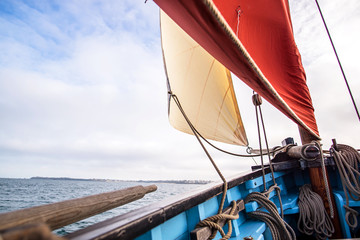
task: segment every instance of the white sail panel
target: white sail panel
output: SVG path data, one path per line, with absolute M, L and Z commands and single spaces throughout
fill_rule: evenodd
M 177 96 L 187 116 L 198 131 L 206 138 L 232 144 L 247 145 L 247 139 L 243 124 L 240 115 L 233 87 L 231 76 L 229 71 L 209 54 L 181 29 L 163 12 L 161 12 L 161 27 L 162 43 L 164 58 L 169 86 L 173 94 Z M 180 111 L 173 100 L 170 98 L 169 113 L 169 120 L 172 126 L 181 131 L 192 134 L 192 132 Z

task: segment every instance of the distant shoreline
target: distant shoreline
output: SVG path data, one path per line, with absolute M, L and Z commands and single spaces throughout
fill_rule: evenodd
M 40 180 L 62 180 L 81 181 L 90 181 L 109 182 L 131 182 L 150 183 L 165 183 L 184 184 L 207 184 L 212 182 L 213 181 L 205 180 L 124 180 L 104 179 L 87 179 L 79 178 L 59 177 L 41 177 L 35 176 L 37 177 L 32 177 L 29 179 Z

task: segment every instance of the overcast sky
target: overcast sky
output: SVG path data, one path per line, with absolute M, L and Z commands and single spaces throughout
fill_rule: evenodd
M 143 0 L 99 1 L 84 0 L 70 1 L 31 1 L 1 0 L 0 8 L 0 177 L 27 177 L 38 176 L 123 179 L 218 179 L 217 175 L 194 137 L 177 131 L 170 126 L 167 117 L 167 91 L 161 52 L 158 7 L 150 0 L 145 5 Z M 343 79 L 324 29 L 314 1 L 301 0 L 290 0 L 296 41 L 301 52 L 320 132 L 325 148 L 329 148 L 332 139 L 360 148 L 360 124 L 355 113 Z M 320 0 L 321 6 L 336 45 L 356 101 L 360 106 L 360 71 L 359 62 L 360 48 L 358 43 L 360 38 L 360 0 L 348 0 L 345 5 L 342 0 L 328 1 Z M 284 138 L 292 136 L 300 143 L 297 126 L 265 102 L 263 108 L 270 146 L 280 145 Z M 254 108 L 251 102 L 251 90 L 234 77 L 237 97 L 251 147 L 258 148 Z M 254 160 L 231 157 L 209 150 L 225 175 L 230 176 L 249 169 Z M 229 150 L 243 152 L 246 148 L 217 144 Z

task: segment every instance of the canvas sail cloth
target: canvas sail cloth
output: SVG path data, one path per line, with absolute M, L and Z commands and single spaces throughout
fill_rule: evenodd
M 154 0 L 160 7 L 169 16 L 188 34 L 216 59 L 274 106 L 316 138 L 320 138 L 314 115 L 314 111 L 299 53 L 294 40 L 289 8 L 287 0 L 271 1 L 267 0 L 173 0 Z
M 163 53 L 169 89 L 177 96 L 187 116 L 196 129 L 206 138 L 232 144 L 247 145 L 247 139 L 239 111 L 234 91 L 230 72 L 221 64 L 210 55 L 170 19 L 165 13 L 161 12 L 161 30 Z M 192 132 L 178 107 L 171 97 L 169 99 L 169 120 L 172 126 L 181 131 L 192 134 Z

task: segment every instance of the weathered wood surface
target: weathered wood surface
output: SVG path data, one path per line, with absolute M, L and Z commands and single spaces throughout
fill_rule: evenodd
M 298 159 L 300 158 L 311 159 L 315 159 L 319 157 L 320 155 L 320 149 L 313 144 L 304 144 L 306 145 L 298 146 L 294 146 L 289 148 L 287 152 L 287 153 L 289 157 Z
M 201 227 L 203 228 L 198 228 L 192 231 L 191 230 L 190 236 L 191 240 L 208 240 L 212 233 L 212 230 L 208 227 Z M 236 203 L 237 207 L 236 205 L 237 208 L 235 212 L 237 215 L 240 211 L 244 210 L 244 201 L 242 200 L 238 200 Z M 221 220 L 218 223 L 222 228 L 228 220 Z M 229 207 L 225 209 L 223 213 L 228 214 L 229 214 L 232 208 L 233 207 Z
M 0 231 L 22 225 L 34 223 L 45 223 L 53 230 L 92 216 L 125 204 L 139 199 L 145 196 L 145 194 L 155 191 L 158 188 L 154 185 L 148 186 L 137 186 L 115 191 L 93 195 L 81 198 L 69 200 L 57 203 L 49 204 L 0 214 Z
M 43 223 L 39 223 L 41 224 L 30 224 L 19 227 L 12 228 L 1 233 L 0 235 L 0 239 L 3 240 L 65 240 L 65 239 L 54 234 L 51 231 L 47 225 Z
M 77 231 L 66 236 L 66 238 L 74 240 L 105 239 L 133 239 L 139 236 L 175 216 L 215 196 L 222 193 L 223 189 L 223 182 L 217 182 L 208 184 L 191 192 L 186 193 L 181 196 L 176 196 L 157 203 L 152 204 L 145 208 L 137 209 L 128 213 L 112 218 Z M 262 176 L 262 170 L 252 172 L 250 171 L 241 174 L 233 178 L 228 181 L 228 189 L 239 185 L 249 180 Z M 268 173 L 270 169 L 265 169 L 266 173 Z
M 325 186 L 324 177 L 323 172 L 321 167 L 315 167 L 311 168 L 307 168 L 309 169 L 309 173 L 311 184 L 313 191 L 320 195 L 323 201 L 326 211 L 329 215 L 330 217 L 330 208 Z M 331 202 L 332 203 L 332 207 L 334 210 L 334 218 L 331 219 L 335 229 L 335 231 L 332 237 L 333 238 L 342 238 L 342 233 L 338 212 L 335 204 L 335 200 L 333 195 L 331 186 L 329 186 Z M 317 140 L 305 130 L 303 128 L 299 127 L 300 136 L 301 138 L 302 144 L 306 144 L 310 143 L 315 140 Z M 325 167 L 325 177 L 329 180 L 327 170 Z

